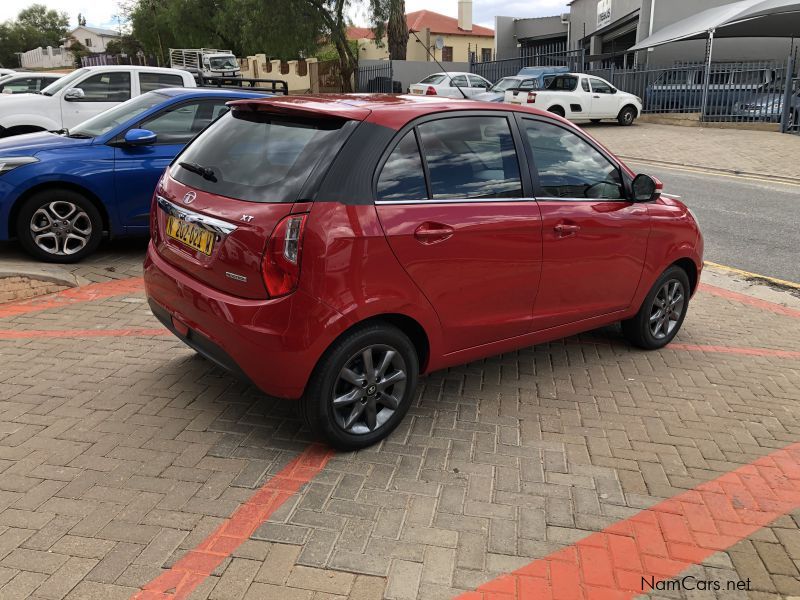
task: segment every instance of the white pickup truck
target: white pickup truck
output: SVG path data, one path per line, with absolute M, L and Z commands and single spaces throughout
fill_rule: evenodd
M 192 74 L 184 70 L 141 66 L 98 66 L 81 68 L 57 80 L 37 93 L 29 94 L 0 95 L 0 138 L 43 130 L 58 130 L 72 127 L 110 108 L 131 98 L 156 89 L 168 87 L 197 87 Z
M 619 90 L 602 78 L 583 74 L 567 73 L 557 75 L 545 89 L 533 90 L 514 88 L 507 90 L 505 94 L 505 102 L 536 107 L 553 113 L 571 120 L 589 120 L 596 122 L 606 119 L 615 119 L 622 125 L 627 126 L 632 124 L 642 111 L 642 101 L 639 97 Z

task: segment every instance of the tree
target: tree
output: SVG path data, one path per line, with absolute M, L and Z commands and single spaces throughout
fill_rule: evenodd
M 67 35 L 69 19 L 66 13 L 47 9 L 43 4 L 34 4 L 19 13 L 16 20 L 10 21 L 0 24 L 0 64 L 14 66 L 20 66 L 16 54 L 37 48 L 49 46 L 59 47 Z
M 376 41 L 380 44 L 385 32 L 388 38 L 389 56 L 391 60 L 406 60 L 409 33 L 405 13 L 405 0 L 370 0 L 371 15 Z

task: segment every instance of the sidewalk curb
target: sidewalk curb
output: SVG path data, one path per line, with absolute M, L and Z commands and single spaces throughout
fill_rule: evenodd
M 33 265 L 24 263 L 12 264 L 0 264 L 0 278 L 21 277 L 57 284 L 72 288 L 91 283 L 82 277 L 78 277 L 59 267 L 50 265 Z
M 758 173 L 700 165 L 668 161 L 618 154 L 619 158 L 626 161 L 635 162 L 657 166 L 675 167 L 731 176 L 736 176 L 746 178 L 753 178 L 771 182 L 782 183 L 793 185 L 800 185 L 800 178 L 796 178 L 764 173 Z

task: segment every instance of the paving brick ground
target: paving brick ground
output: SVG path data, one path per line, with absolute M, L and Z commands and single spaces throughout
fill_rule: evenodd
M 800 440 L 800 311 L 799 299 L 709 271 L 707 283 L 786 304 L 788 309 L 773 311 L 731 295 L 700 292 L 675 346 L 652 354 L 630 349 L 615 327 L 477 362 L 426 377 L 407 419 L 387 442 L 363 452 L 336 454 L 314 478 L 284 504 L 206 578 L 190 597 L 220 599 L 448 599 L 558 550 L 633 514 Z M 0 318 L 0 598 L 127 598 L 183 558 L 311 442 L 291 403 L 268 398 L 218 370 L 171 337 L 160 334 L 139 290 Z M 654 592 L 651 598 L 786 598 L 800 595 L 800 511 L 794 511 L 687 571 L 703 579 L 752 581 L 750 593 Z M 135 245 L 105 252 L 73 269 L 77 277 L 98 282 L 140 275 L 141 252 Z M 24 337 L 27 331 L 151 330 L 146 335 L 95 337 Z
M 590 134 L 606 145 L 616 154 L 627 159 L 654 160 L 690 166 L 702 167 L 800 180 L 800 172 L 797 165 L 797 157 L 800 150 L 800 136 L 761 131 L 691 127 L 645 123 L 637 123 L 631 127 L 620 127 L 614 123 L 580 124 Z

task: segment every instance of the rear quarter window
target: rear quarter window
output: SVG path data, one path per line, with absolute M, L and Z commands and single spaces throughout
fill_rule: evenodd
M 195 188 L 215 194 L 247 201 L 260 202 L 292 202 L 296 200 L 309 176 L 317 169 L 325 168 L 331 157 L 331 146 L 338 146 L 346 135 L 345 121 L 330 119 L 311 119 L 277 116 L 264 111 L 234 110 L 222 117 L 192 142 L 173 164 L 171 174 L 178 181 Z M 192 164 L 207 170 L 205 177 L 182 165 Z

